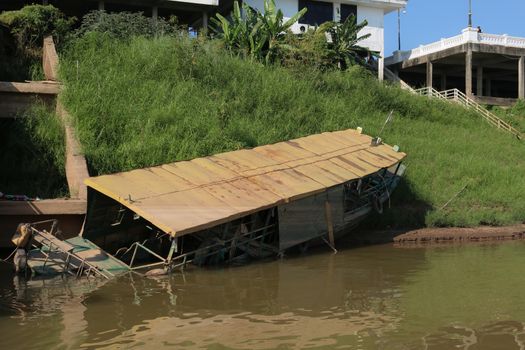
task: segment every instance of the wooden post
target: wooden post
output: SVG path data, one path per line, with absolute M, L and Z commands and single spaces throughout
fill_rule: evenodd
M 519 59 L 518 70 L 518 82 L 519 86 L 518 91 L 518 98 L 521 99 L 525 99 L 525 56 L 521 56 Z
M 330 203 L 327 199 L 325 202 L 325 215 L 327 224 L 328 234 L 329 241 L 333 249 L 335 250 L 335 240 L 333 228 L 333 222 L 332 218 L 331 205 Z
M 477 69 L 477 85 L 476 92 L 477 96 L 483 96 L 483 68 L 482 66 L 478 66 Z
M 470 99 L 472 96 L 472 58 L 473 56 L 471 47 L 469 46 L 467 49 L 465 65 L 465 93 Z
M 428 59 L 426 66 L 426 84 L 427 88 L 432 88 L 433 86 L 433 65 L 431 61 L 429 60 Z

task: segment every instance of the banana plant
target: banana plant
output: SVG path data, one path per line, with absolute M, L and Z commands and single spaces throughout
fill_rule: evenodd
M 213 25 L 212 30 L 222 38 L 227 48 L 246 57 L 270 63 L 276 48 L 285 32 L 289 30 L 293 24 L 303 16 L 306 11 L 305 8 L 284 22 L 284 13 L 276 7 L 274 0 L 264 0 L 264 13 L 255 10 L 244 3 L 242 7 L 242 12 L 237 1 L 234 2 L 233 11 L 228 19 L 218 13 L 215 18 L 210 19 Z
M 303 17 L 308 8 L 304 8 L 286 21 L 284 21 L 284 15 L 281 9 L 277 8 L 274 0 L 264 0 L 264 13 L 258 13 L 259 19 L 262 23 L 262 29 L 267 33 L 268 49 L 265 58 L 266 63 L 269 63 L 275 51 L 276 47 L 279 43 L 279 39 L 291 28 L 293 24 Z
M 245 24 L 242 17 L 239 5 L 237 1 L 235 1 L 233 6 L 233 10 L 230 16 L 230 20 L 226 18 L 217 12 L 216 17 L 209 20 L 213 23 L 212 30 L 215 32 L 221 37 L 225 44 L 228 49 L 232 50 L 238 48 L 240 43 L 240 39 L 242 35 L 245 28 Z
M 359 35 L 359 32 L 369 24 L 366 20 L 358 24 L 354 15 L 350 15 L 343 23 L 328 22 L 321 26 L 327 34 L 328 43 L 327 44 L 329 57 L 334 60 L 339 69 L 345 70 L 349 66 L 357 64 L 366 65 L 365 57 L 379 57 L 378 53 L 358 45 L 358 43 L 370 37 L 370 34 Z

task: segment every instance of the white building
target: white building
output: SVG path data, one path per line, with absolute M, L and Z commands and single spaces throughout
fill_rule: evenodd
M 371 37 L 362 42 L 361 45 L 367 47 L 371 50 L 379 52 L 381 57 L 384 57 L 384 16 L 388 13 L 406 7 L 408 0 L 332 0 L 328 1 L 308 0 L 275 0 L 277 6 L 283 11 L 285 18 L 289 18 L 305 7 L 309 9 L 300 21 L 293 26 L 292 30 L 297 33 L 309 26 L 313 26 L 318 25 L 327 21 L 344 21 L 350 14 L 354 14 L 357 18 L 358 23 L 367 20 L 368 24 L 361 34 L 371 34 Z M 260 11 L 264 10 L 264 0 L 245 0 L 244 2 Z M 384 62 L 383 58 L 379 59 L 379 78 L 382 79 Z

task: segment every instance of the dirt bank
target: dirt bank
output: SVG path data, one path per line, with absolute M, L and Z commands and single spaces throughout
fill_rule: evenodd
M 484 226 L 471 228 L 426 228 L 408 231 L 394 237 L 393 240 L 395 244 L 428 243 L 459 242 L 473 242 L 497 240 L 512 240 L 525 238 L 525 224 L 511 226 L 499 227 Z

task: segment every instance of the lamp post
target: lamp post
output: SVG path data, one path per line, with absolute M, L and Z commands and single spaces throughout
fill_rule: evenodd
M 401 28 L 400 13 L 400 9 L 398 9 L 398 41 L 398 51 L 401 51 Z
M 397 20 L 398 28 L 398 50 L 401 51 L 401 11 L 404 15 L 406 12 L 406 11 L 404 8 L 403 10 L 399 9 L 397 11 L 398 16 Z
M 468 27 L 471 28 L 472 26 L 472 0 L 469 0 L 469 6 L 468 23 Z

